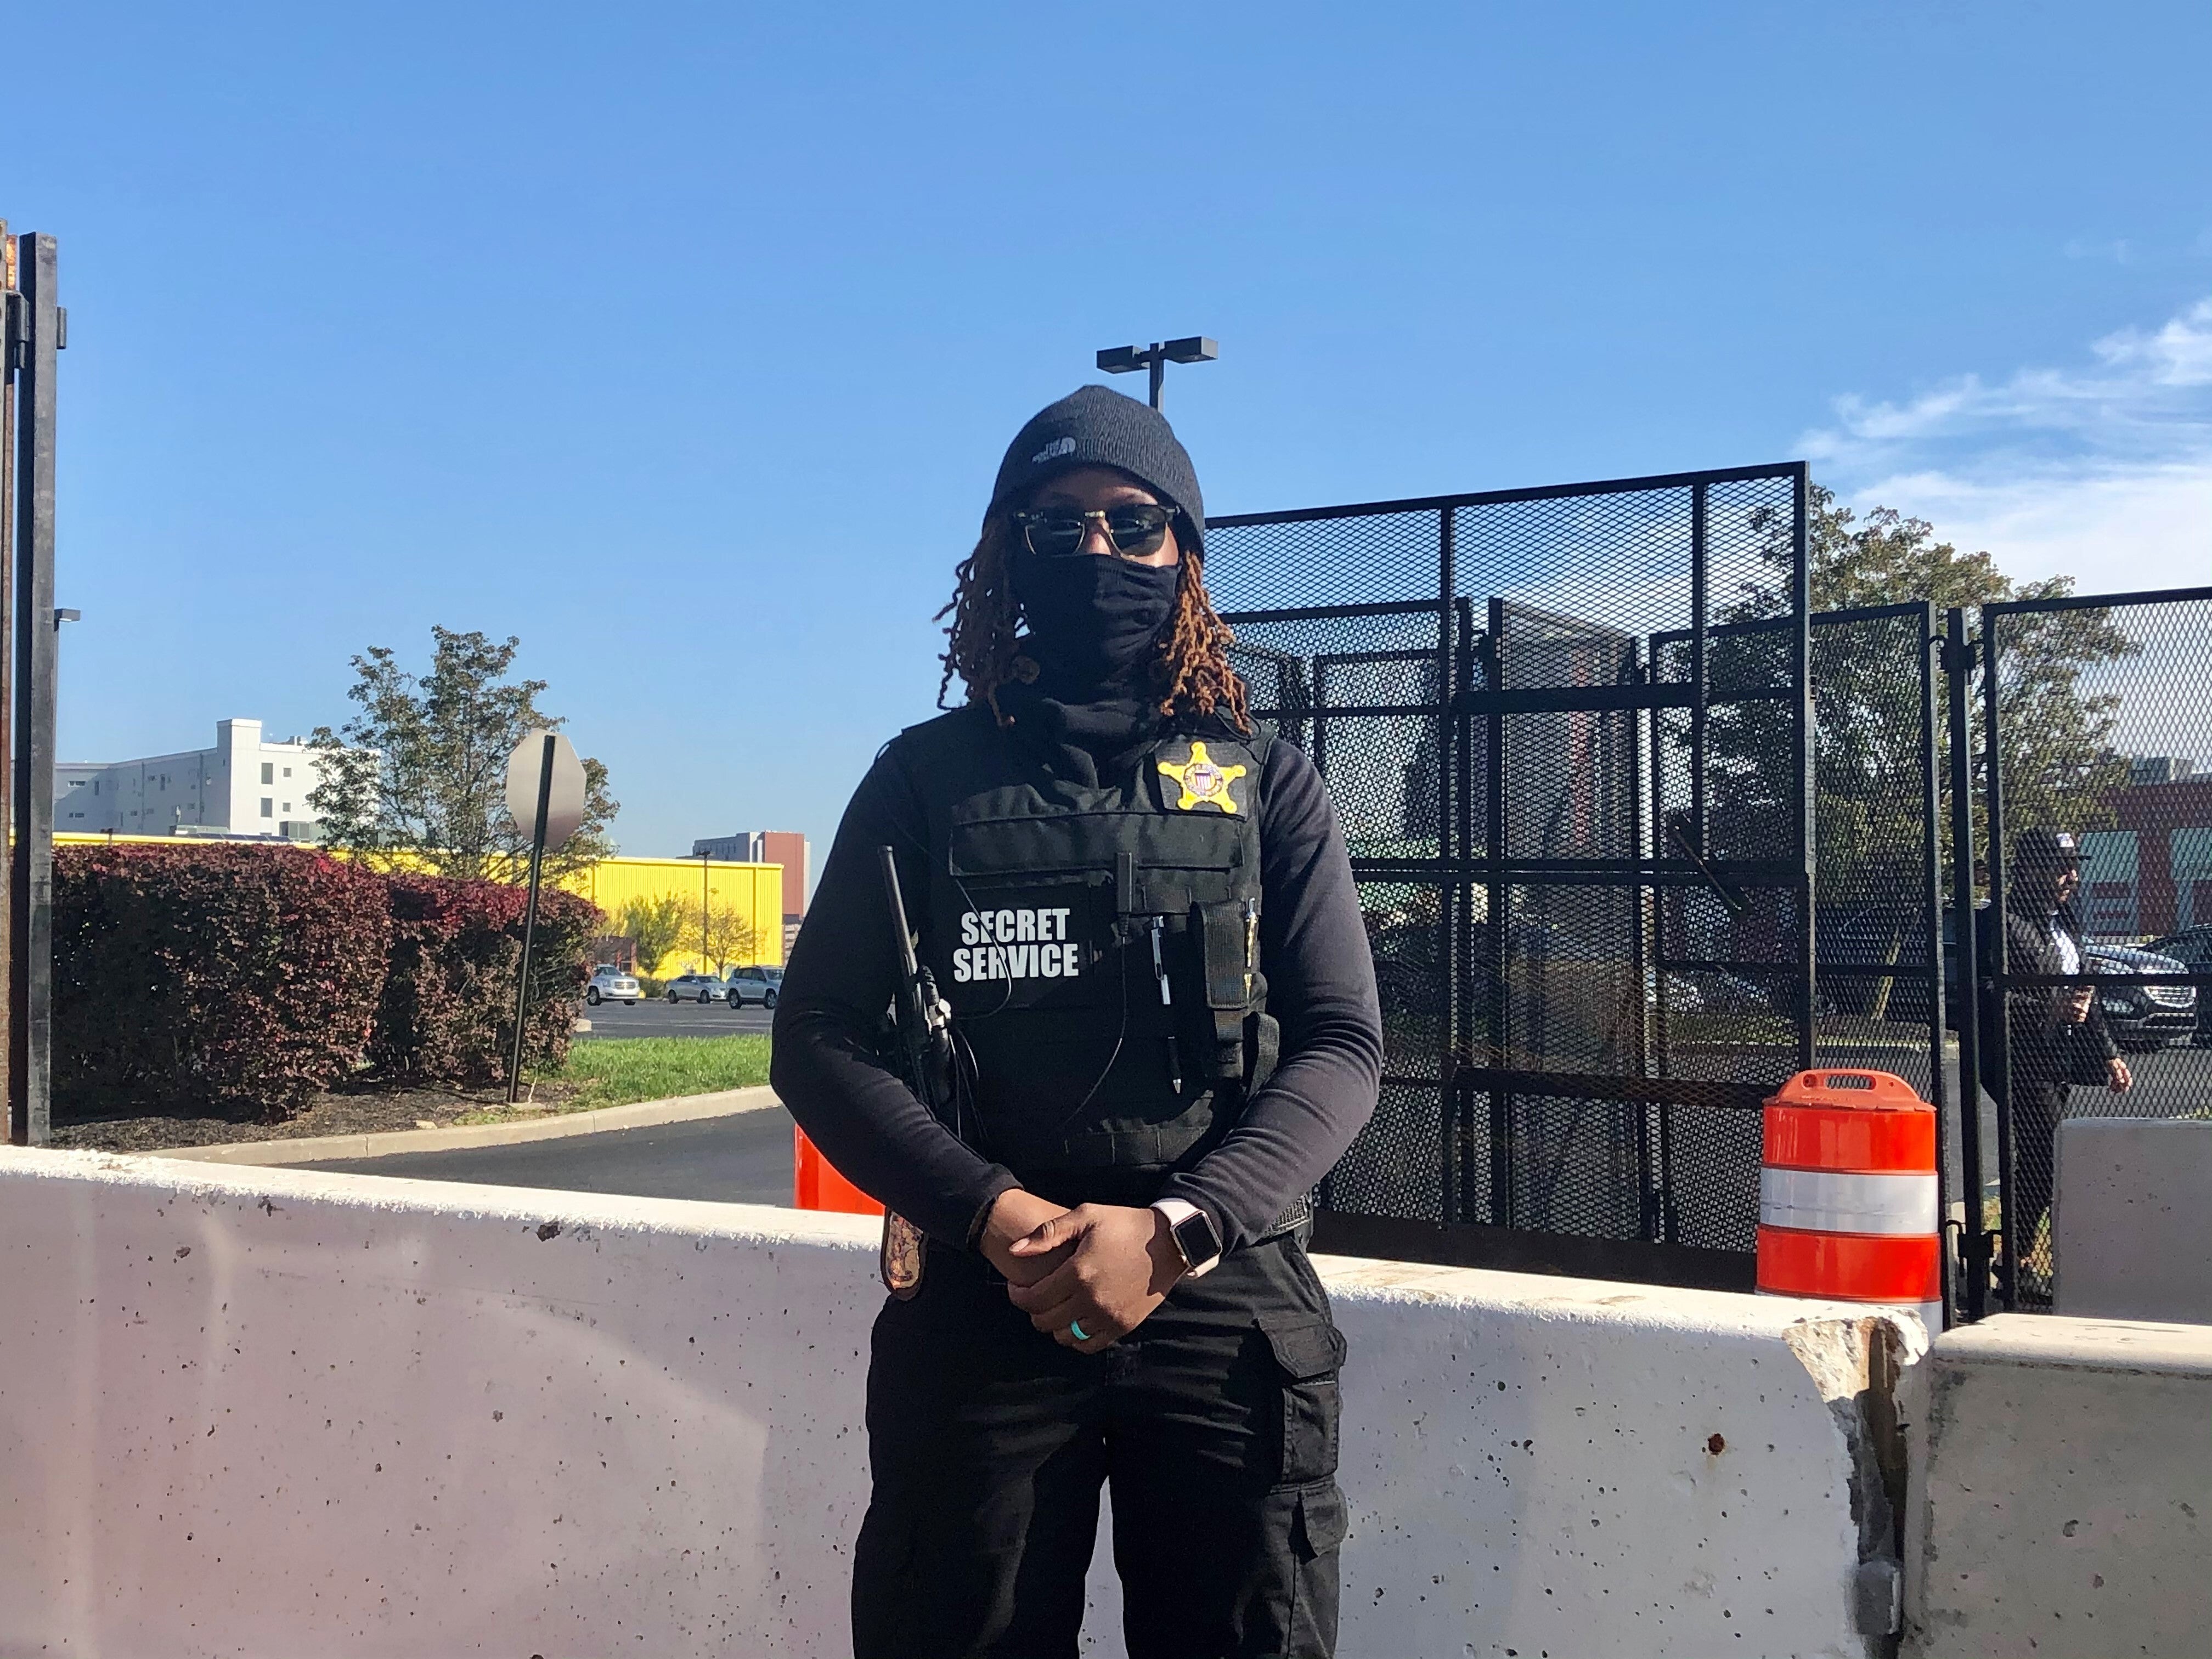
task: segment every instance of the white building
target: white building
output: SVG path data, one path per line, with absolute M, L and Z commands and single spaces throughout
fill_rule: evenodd
M 107 763 L 57 763 L 54 823 L 57 832 L 149 835 L 195 834 L 313 840 L 316 830 L 307 797 L 321 779 L 321 757 L 298 738 L 266 741 L 258 720 L 234 719 L 219 721 L 213 748 Z

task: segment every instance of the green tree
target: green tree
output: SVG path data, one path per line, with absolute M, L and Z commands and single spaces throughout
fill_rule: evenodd
M 738 907 L 725 901 L 710 903 L 704 908 L 689 907 L 683 948 L 696 951 L 703 963 L 711 964 L 719 974 L 729 966 L 756 962 L 759 954 L 759 932 L 750 916 Z
M 678 894 L 672 893 L 633 899 L 622 907 L 616 921 L 617 930 L 633 939 L 637 972 L 647 976 L 656 976 L 661 962 L 683 942 L 688 921 L 696 924 L 696 909 Z
M 318 727 L 309 741 L 323 759 L 323 781 L 307 799 L 327 845 L 384 868 L 412 866 L 453 877 L 520 880 L 527 869 L 530 837 L 508 815 L 504 799 L 507 760 L 527 731 L 562 726 L 538 706 L 547 683 L 508 678 L 520 641 L 434 627 L 432 666 L 419 678 L 403 667 L 390 647 L 374 647 L 352 659 L 356 682 L 347 692 L 360 711 L 339 728 Z M 586 757 L 586 813 L 575 836 L 545 863 L 548 874 L 562 874 L 613 851 L 605 828 L 619 807 L 608 793 L 606 768 Z
M 1814 628 L 1813 674 L 1816 726 L 1815 819 L 1823 909 L 1880 911 L 1892 960 L 1918 901 L 1921 698 L 1912 639 L 1881 637 L 1879 623 Z M 2112 823 L 2109 796 L 2127 780 L 2127 761 L 2113 743 L 2119 697 L 2094 689 L 2095 672 L 2138 650 L 2107 610 L 2092 608 L 2008 616 L 2002 623 L 1999 697 L 2008 825 L 2095 830 Z M 1813 613 L 1928 599 L 1940 609 L 2069 595 L 2075 584 L 2068 576 L 2021 583 L 2002 574 L 1987 551 L 1962 553 L 1924 520 L 1879 507 L 1862 520 L 1816 485 L 1810 498 L 1809 583 Z M 1748 822 L 1785 811 L 1790 776 L 1787 704 L 1768 701 L 1718 704 L 1710 720 L 1716 812 Z M 1784 637 L 1754 633 L 1716 641 L 1710 672 L 1718 696 L 1730 686 L 1787 683 Z M 1747 583 L 1719 619 L 1746 623 L 1787 615 L 1786 586 Z M 1759 521 L 1769 566 L 1788 568 L 1787 517 L 1770 514 Z M 1978 674 L 1972 770 L 1978 793 L 1987 782 Z M 1940 691 L 1936 736 L 1939 769 L 1948 765 Z M 1948 858 L 1948 814 L 1940 819 L 1941 855 Z

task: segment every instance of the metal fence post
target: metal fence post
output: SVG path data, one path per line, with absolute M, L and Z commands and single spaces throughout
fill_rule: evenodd
M 1439 1215 L 1446 1222 L 1463 1219 L 1467 1146 L 1459 1109 L 1457 1012 L 1462 998 L 1458 978 L 1461 965 L 1455 946 L 1455 908 L 1461 884 L 1452 874 L 1455 857 L 1463 858 L 1465 849 L 1457 844 L 1455 800 L 1466 784 L 1456 774 L 1456 745 L 1454 740 L 1455 544 L 1455 513 L 1448 505 L 1437 511 L 1437 637 L 1435 671 L 1433 741 L 1437 756 L 1436 827 L 1439 869 L 1437 945 L 1441 957 L 1446 1002 L 1443 1051 L 1438 1060 L 1437 1108 L 1443 1182 Z
M 1662 1078 L 1672 1076 L 1670 984 L 1667 933 L 1668 909 L 1664 890 L 1655 882 L 1650 889 L 1650 939 L 1646 971 L 1651 993 L 1644 1025 L 1649 1033 L 1647 1074 Z M 1648 808 L 1651 830 L 1647 855 L 1655 860 L 1664 854 L 1663 828 L 1667 821 L 1664 710 L 1654 702 L 1644 722 L 1650 759 Z M 1661 1100 L 1651 1108 L 1656 1120 L 1657 1187 L 1655 1240 L 1673 1243 L 1676 1227 L 1673 1180 L 1674 1126 L 1669 1104 Z M 1649 648 L 1649 679 L 1656 684 L 1662 678 L 1662 649 L 1656 635 Z
M 1690 701 L 1690 817 L 1692 838 L 1701 854 L 1711 852 L 1708 797 L 1708 754 L 1710 703 L 1707 560 L 1708 486 L 1701 481 L 1691 488 L 1689 596 Z
M 1501 712 L 1487 716 L 1486 842 L 1486 926 L 1487 929 L 1486 1019 L 1489 1066 L 1500 1070 L 1508 1067 L 1511 1012 L 1508 987 L 1510 957 L 1510 890 L 1504 878 L 1509 837 L 1506 793 L 1508 766 L 1506 720 Z M 1510 1092 L 1493 1084 L 1488 1096 L 1492 1183 L 1489 1221 L 1500 1227 L 1515 1225 L 1511 1101 Z M 1486 646 L 1486 690 L 1503 691 L 1506 684 L 1506 602 L 1494 594 L 1488 599 Z
M 1799 994 L 1804 1000 L 1797 1022 L 1798 1069 L 1808 1069 L 1816 1063 L 1814 1030 L 1818 1012 L 1816 914 L 1817 887 L 1815 720 L 1812 680 L 1810 630 L 1809 466 L 1801 462 L 1794 465 L 1792 481 L 1792 673 L 1796 727 L 1793 801 L 1800 871 Z
M 1479 1036 L 1468 988 L 1474 975 L 1473 896 L 1475 837 L 1473 718 L 1459 698 L 1473 689 L 1478 668 L 1472 602 L 1454 596 L 1454 609 L 1457 629 L 1451 728 L 1458 781 L 1455 793 L 1456 860 L 1453 868 L 1451 1002 L 1447 1015 L 1454 1075 L 1452 1107 L 1458 1126 L 1458 1142 L 1467 1168 L 1472 1169 L 1475 1145 L 1473 1093 L 1459 1073 L 1470 1065 Z M 1480 1220 L 1471 1184 L 1462 1170 L 1458 1206 L 1449 1218 L 1464 1223 Z
M 2008 1311 L 2017 1309 L 2019 1261 L 2027 1242 L 2019 1237 L 2015 1211 L 2016 1151 L 2012 1110 L 2010 1051 L 2006 983 L 2008 965 L 2005 924 L 2007 896 L 1999 631 L 1989 606 L 1981 609 L 1978 657 L 1984 705 L 1984 752 L 1990 932 L 1985 946 L 1989 973 L 1977 983 L 1977 1006 L 1987 997 L 1990 1012 L 1986 1030 L 1988 1053 L 1984 1057 L 1996 1106 L 2002 1262 L 1997 1278 L 2001 1305 Z
M 1634 1062 L 1637 1075 L 1651 1075 L 1652 1000 L 1645 988 L 1653 985 L 1650 936 L 1654 925 L 1653 890 L 1640 878 L 1632 890 L 1630 977 L 1638 1005 L 1634 1038 Z M 1661 1182 L 1660 1143 L 1662 1138 L 1663 1106 L 1647 1103 L 1638 1108 L 1638 1150 L 1642 1237 L 1650 1243 L 1662 1242 L 1668 1196 Z M 1630 855 L 1641 862 L 1653 854 L 1644 813 L 1644 721 L 1632 710 L 1626 715 L 1628 828 Z M 1638 651 L 1630 670 L 1635 684 L 1646 686 L 1656 678 L 1656 665 Z
M 1923 906 L 1925 920 L 1923 942 L 1929 980 L 1929 1094 L 1936 1110 L 1939 1211 L 1947 1236 L 1953 1130 L 1944 1068 L 1945 1005 L 1942 968 L 1941 842 L 1941 777 L 1936 761 L 1936 680 L 1945 641 L 1938 629 L 1936 607 L 1929 602 L 1920 617 L 1921 646 L 1919 655 L 1923 777 L 1922 825 L 1924 840 Z M 1941 1259 L 1942 1300 L 1948 1322 L 1954 1318 L 1959 1304 L 1954 1257 L 1948 1238 Z
M 21 297 L 16 302 L 21 338 L 18 369 L 14 641 L 17 678 L 14 729 L 14 842 L 10 867 L 9 1139 L 18 1145 L 46 1145 L 51 1134 L 52 850 L 57 635 L 54 592 L 56 356 L 61 338 L 57 295 L 58 244 L 51 235 L 25 234 L 16 239 Z
M 1972 681 L 1977 654 L 1964 608 L 1948 609 L 1943 654 L 1947 700 L 1955 975 L 1948 976 L 1956 994 L 1948 1011 L 1958 1030 L 1960 1169 L 1966 1212 L 1960 1241 L 1963 1283 L 1959 1309 L 1966 1320 L 1977 1321 L 1988 1312 L 1990 1245 L 1985 1222 L 1980 1099 L 1980 983 L 1974 872 L 1975 852 L 1971 712 Z
M 17 381 L 23 326 L 17 278 L 17 244 L 0 220 L 0 825 L 6 826 L 12 843 L 15 794 L 14 784 L 15 656 L 12 619 L 15 614 L 15 476 L 18 434 Z M 8 880 L 0 884 L 0 1113 L 7 1117 L 9 1139 L 14 1139 L 14 1019 L 12 983 L 15 932 L 11 854 Z

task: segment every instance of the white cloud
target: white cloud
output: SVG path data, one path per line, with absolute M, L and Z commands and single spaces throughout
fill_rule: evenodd
M 1888 505 L 1931 521 L 1941 537 L 1965 549 L 1991 551 L 2007 574 L 2025 580 L 2056 574 L 2072 575 L 2083 592 L 2212 585 L 2212 461 L 2061 475 L 1982 479 L 1942 472 L 1901 474 L 1879 478 L 1847 494 L 1856 505 Z
M 2132 258 L 2132 244 L 2125 239 L 2099 242 L 2075 237 L 2064 244 L 2061 252 L 2069 259 L 2108 259 L 2118 264 L 2129 264 Z
M 2212 583 L 2212 299 L 2204 299 L 2153 330 L 2126 329 L 2091 343 L 2092 365 L 2072 369 L 2024 368 L 1997 385 L 1966 375 L 1903 403 L 1838 398 L 1837 425 L 1806 434 L 1800 442 L 1823 480 L 1858 506 L 1888 505 L 1929 520 L 1946 539 L 1993 553 L 2007 573 L 2023 578 L 2069 574 L 2085 592 Z

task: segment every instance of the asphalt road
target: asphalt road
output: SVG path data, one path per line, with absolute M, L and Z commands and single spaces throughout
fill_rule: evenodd
M 771 1028 L 773 1014 L 751 1004 L 736 1010 L 720 1002 L 702 1006 L 692 1001 L 672 1005 L 664 999 L 641 1002 L 634 1006 L 613 1002 L 583 1006 L 580 1012 L 592 1029 L 577 1034 L 580 1039 L 653 1036 L 716 1036 L 740 1033 L 767 1034 Z
M 770 1107 L 720 1117 L 520 1144 L 320 1163 L 300 1167 L 343 1172 L 638 1196 L 790 1206 L 793 1197 L 793 1123 L 784 1109 Z
M 305 1167 L 397 1176 L 668 1198 L 790 1205 L 793 1183 L 792 1121 L 783 1109 L 772 1108 L 704 1120 L 521 1144 L 325 1163 Z M 2069 1113 L 2076 1115 L 2165 1115 L 2212 1106 L 2212 1049 L 2171 1048 L 2129 1056 L 2137 1088 L 2124 1097 L 2081 1087 L 2072 1092 Z M 767 1025 L 760 1010 L 749 1009 L 734 1018 L 726 1008 L 661 1005 L 612 1011 L 631 1024 L 610 1030 L 600 1026 L 594 1010 L 594 1036 L 648 1035 L 675 1029 L 702 1036 Z M 647 1018 L 658 1023 L 652 1030 L 637 1029 Z
M 2069 1115 L 2168 1116 L 2212 1107 L 2212 1048 L 2191 1047 L 2124 1054 L 2133 1076 L 2134 1086 L 2127 1094 L 2115 1096 L 2104 1090 L 2077 1085 L 2069 1092 Z

